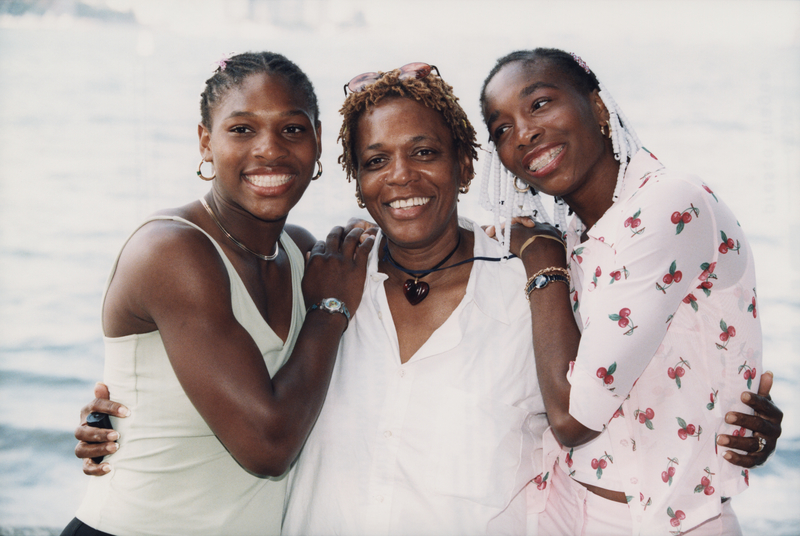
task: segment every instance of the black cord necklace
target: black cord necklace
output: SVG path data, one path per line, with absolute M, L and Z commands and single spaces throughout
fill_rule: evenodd
M 393 258 L 388 247 L 388 239 L 383 248 L 384 254 L 382 260 L 389 263 L 397 269 L 415 278 L 406 280 L 403 286 L 403 292 L 409 303 L 413 306 L 418 304 L 426 298 L 430 289 L 428 282 L 420 281 L 420 279 L 434 272 L 456 267 L 468 263 L 478 260 L 497 262 L 503 260 L 503 258 L 479 257 L 472 257 L 446 267 L 442 267 L 455 253 L 460 245 L 461 239 L 461 234 L 459 233 L 457 244 L 451 252 L 440 262 L 430 269 L 417 272 L 407 269 L 396 262 Z

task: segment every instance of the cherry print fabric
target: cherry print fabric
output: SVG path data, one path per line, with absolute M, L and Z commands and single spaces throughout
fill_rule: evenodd
M 752 412 L 739 400 L 741 392 L 757 388 L 762 354 L 753 259 L 747 240 L 734 215 L 710 188 L 695 177 L 669 172 L 650 152 L 641 149 L 629 164 L 620 198 L 587 234 L 589 238 L 581 243 L 582 224 L 575 218 L 567 234 L 573 310 L 583 334 L 578 354 L 567 375 L 571 384 L 570 413 L 585 426 L 602 432 L 598 439 L 575 449 L 561 449 L 549 430 L 545 437 L 546 467 L 559 462 L 575 480 L 626 493 L 635 533 L 680 534 L 721 513 L 721 497 L 731 497 L 747 487 L 749 472 L 726 462 L 716 444 L 716 435 L 745 433 L 723 422 L 726 411 Z

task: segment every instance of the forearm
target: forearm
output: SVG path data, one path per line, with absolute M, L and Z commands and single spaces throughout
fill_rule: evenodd
M 575 322 L 570 305 L 568 285 L 558 282 L 552 282 L 544 288 L 535 289 L 529 294 L 532 320 L 532 332 L 537 374 L 549 421 L 557 439 L 565 446 L 576 446 L 587 442 L 597 436 L 598 432 L 585 427 L 569 414 L 570 384 L 567 378 L 570 362 L 575 360 L 580 342 L 580 332 Z M 553 252 L 529 252 L 525 251 L 523 259 L 529 278 L 544 269 L 551 267 L 563 268 L 565 264 L 561 256 L 553 256 Z

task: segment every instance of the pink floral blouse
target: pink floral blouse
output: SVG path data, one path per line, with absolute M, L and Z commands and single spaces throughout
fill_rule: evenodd
M 549 430 L 545 438 L 546 468 L 558 463 L 577 480 L 627 494 L 635 533 L 680 534 L 721 513 L 721 499 L 741 492 L 748 484 L 748 471 L 727 463 L 716 445 L 717 434 L 744 434 L 723 421 L 726 411 L 752 412 L 740 401 L 740 392 L 757 388 L 762 356 L 762 337 L 758 315 L 754 266 L 750 247 L 734 215 L 706 184 L 694 177 L 670 172 L 644 148 L 630 161 L 620 198 L 587 234 L 589 238 L 580 243 L 581 223 L 576 217 L 568 232 L 573 311 L 583 332 L 578 354 L 567 376 L 571 384 L 570 413 L 587 428 L 604 431 L 594 441 L 573 449 L 561 448 Z M 538 478 L 544 483 L 549 475 L 545 473 Z

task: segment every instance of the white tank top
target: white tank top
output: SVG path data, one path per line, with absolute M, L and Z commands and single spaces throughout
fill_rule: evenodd
M 196 410 L 181 387 L 169 361 L 159 331 L 116 338 L 105 338 L 105 362 L 104 381 L 109 387 L 112 399 L 126 405 L 132 412 L 126 419 L 111 418 L 114 428 L 120 432 L 120 451 L 106 458 L 112 468 L 111 473 L 90 479 L 88 491 L 76 514 L 77 518 L 93 528 L 115 535 L 279 535 L 285 490 L 285 478 L 259 478 L 250 474 L 233 459 Z M 196 225 L 179 217 L 159 216 L 146 220 L 173 220 L 195 227 L 206 235 L 216 247 L 227 269 L 231 286 L 232 306 L 235 317 L 254 339 L 263 356 L 270 375 L 274 375 L 291 353 L 305 316 L 301 285 L 304 267 L 303 255 L 285 231 L 280 238 L 291 264 L 293 301 L 291 326 L 285 345 L 264 320 L 235 269 L 217 242 Z M 105 287 L 107 291 L 117 266 L 118 256 Z

